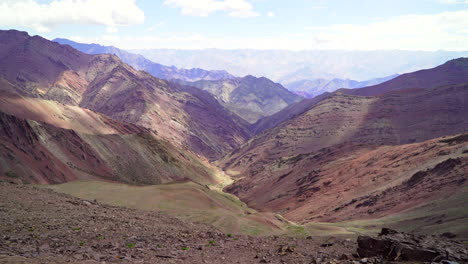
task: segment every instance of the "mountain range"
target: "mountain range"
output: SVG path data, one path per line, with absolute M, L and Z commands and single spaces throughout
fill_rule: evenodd
M 185 81 L 212 80 L 230 79 L 235 77 L 223 70 L 211 70 L 211 71 L 198 68 L 184 69 L 173 66 L 167 66 L 151 61 L 140 55 L 136 54 L 111 46 L 104 46 L 97 44 L 87 44 L 75 42 L 67 39 L 57 38 L 52 41 L 62 44 L 68 45 L 84 53 L 91 54 L 112 54 L 118 56 L 123 61 L 136 69 L 145 71 L 158 78 L 168 80 L 176 79 Z
M 304 222 L 313 221 L 346 221 L 359 219 L 380 218 L 415 210 L 423 204 L 432 204 L 440 200 L 449 199 L 453 193 L 463 193 L 466 189 L 467 158 L 468 102 L 468 58 L 460 58 L 448 62 L 435 68 L 402 75 L 383 84 L 357 89 L 344 89 L 294 104 L 272 116 L 263 119 L 257 135 L 218 162 L 226 171 L 240 178 L 226 190 L 238 196 L 249 205 L 258 209 L 279 212 L 294 221 Z M 411 195 L 411 200 L 400 199 Z M 288 116 L 283 120 L 277 120 L 282 116 Z
M 350 89 L 365 87 L 379 84 L 385 82 L 394 78 L 398 76 L 398 74 L 394 74 L 386 77 L 378 78 L 373 79 L 365 81 L 359 81 L 347 79 L 338 79 L 336 78 L 331 80 L 321 79 L 305 80 L 301 80 L 286 84 L 285 87 L 289 90 L 299 95 L 307 98 L 311 98 L 326 92 L 332 92 L 341 88 L 352 88 Z
M 225 109 L 208 93 L 195 88 L 185 87 L 156 78 L 147 73 L 138 71 L 121 61 L 117 56 L 108 54 L 90 55 L 82 53 L 68 46 L 49 41 L 38 36 L 30 37 L 25 32 L 11 31 L 1 31 L 0 38 L 2 39 L 0 56 L 2 63 L 0 67 L 0 75 L 4 84 L 3 89 L 23 96 L 50 100 L 65 104 L 89 109 L 105 115 L 118 121 L 131 123 L 154 130 L 162 138 L 210 159 L 215 158 L 243 143 L 249 136 L 245 121 Z
M 71 46 L 87 54 L 114 54 L 136 69 L 145 71 L 156 77 L 187 86 L 197 87 L 210 93 L 225 107 L 245 120 L 250 123 L 255 123 L 258 119 L 272 114 L 295 102 L 301 100 L 302 98 L 293 94 L 279 84 L 272 81 L 266 78 L 257 78 L 251 75 L 243 77 L 234 77 L 223 70 L 217 71 L 209 71 L 197 68 L 189 70 L 166 66 L 153 62 L 140 55 L 130 53 L 126 51 L 113 47 L 103 46 L 96 44 L 86 44 L 74 42 L 66 39 L 54 39 L 55 42 Z M 339 88 L 347 88 L 343 86 Z
M 412 51 L 390 50 L 360 51 L 338 50 L 307 50 L 299 51 L 277 50 L 228 50 L 216 49 L 194 50 L 159 49 L 148 49 L 146 50 L 130 50 L 135 53 L 140 54 L 153 61 L 184 68 L 190 68 L 197 67 L 207 69 L 223 69 L 236 76 L 252 75 L 257 76 L 263 76 L 284 85 L 297 81 L 315 79 L 326 79 L 330 80 L 336 78 L 358 80 L 369 80 L 381 76 L 388 76 L 398 73 L 407 73 L 426 68 L 431 68 L 441 64 L 451 59 L 468 56 L 468 51 Z
M 220 260 L 227 251 L 231 257 L 247 247 L 250 256 L 241 256 L 247 262 L 267 262 L 267 256 L 274 256 L 277 261 L 309 263 L 316 251 L 323 250 L 317 263 L 326 258 L 345 258 L 368 263 L 352 255 L 356 242 L 350 240 L 384 227 L 467 239 L 468 147 L 468 58 L 451 59 L 436 67 L 403 74 L 378 84 L 373 81 L 365 87 L 350 89 L 343 87 L 304 100 L 266 77 L 219 75 L 202 70 L 198 73 L 177 69 L 163 79 L 129 65 L 120 56 L 153 63 L 140 56 L 119 51 L 96 51 L 100 46 L 84 45 L 87 52 L 17 30 L 1 30 L 0 35 L 0 187 L 4 214 L 0 214 L 0 229 L 7 234 L 0 243 L 6 254 L 30 258 L 45 257 L 44 252 L 70 259 L 103 261 L 95 251 L 106 252 L 106 260 L 162 259 L 164 263 L 192 260 L 190 256 L 210 254 L 209 260 Z M 322 56 L 323 72 L 330 71 L 328 58 L 340 55 L 345 63 L 350 54 L 366 55 L 355 75 L 391 71 L 395 73 L 404 60 L 415 60 L 406 67 L 420 67 L 421 63 L 460 53 L 349 52 L 329 51 L 321 53 L 296 52 L 304 56 L 303 67 L 317 67 L 307 62 L 308 56 Z M 396 59 L 378 69 L 362 69 L 392 53 Z M 153 234 L 155 223 L 141 216 L 167 221 L 167 230 L 158 229 L 163 241 Z M 287 68 L 289 59 L 272 68 L 284 67 L 282 74 L 295 71 L 294 67 Z M 357 85 L 349 80 L 337 81 L 337 86 Z M 279 51 L 265 51 L 264 55 L 290 54 Z M 214 50 L 205 60 L 226 52 Z M 164 218 L 158 214 L 135 210 L 162 211 Z M 337 68 L 345 69 L 352 64 L 342 63 Z M 168 214 L 185 220 L 170 220 Z M 259 57 L 252 50 L 251 61 Z M 267 235 L 254 238 L 240 235 Z M 42 184 L 39 188 L 22 184 Z M 65 213 L 68 223 L 59 216 Z M 274 57 L 261 63 L 269 64 Z M 98 229 L 106 222 L 106 229 Z

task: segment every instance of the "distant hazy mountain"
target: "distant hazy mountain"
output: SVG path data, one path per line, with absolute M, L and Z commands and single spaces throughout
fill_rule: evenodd
M 281 110 L 291 104 L 300 101 L 302 98 L 289 91 L 280 84 L 272 81 L 264 77 L 258 78 L 250 75 L 242 78 L 238 78 L 227 80 L 210 81 L 204 80 L 185 84 L 194 86 L 209 92 L 225 107 L 250 123 L 254 123 L 260 118 L 271 115 Z
M 125 51 L 112 46 L 104 46 L 97 44 L 87 44 L 79 43 L 66 39 L 57 38 L 57 39 L 52 40 L 59 43 L 68 45 L 82 52 L 89 54 L 113 54 L 119 57 L 124 62 L 139 70 L 143 70 L 158 78 L 167 80 L 178 79 L 186 81 L 213 80 L 230 79 L 235 77 L 223 70 L 210 71 L 198 68 L 184 69 L 178 68 L 174 66 L 165 66 L 147 59 L 143 56 Z M 167 64 L 171 65 L 173 64 L 169 63 Z
M 390 80 L 398 76 L 398 74 L 393 75 L 381 78 L 377 78 L 365 81 L 359 81 L 347 79 L 337 79 L 337 78 L 330 80 L 324 79 L 302 80 L 293 82 L 285 85 L 287 89 L 299 95 L 307 98 L 311 98 L 326 92 L 332 92 L 338 89 L 343 88 L 349 88 L 351 89 L 364 87 L 379 84 L 386 81 Z
M 403 51 L 399 50 L 373 51 L 316 50 L 306 51 L 266 50 L 223 50 L 215 49 L 193 50 L 157 49 L 150 50 L 133 50 L 132 52 L 139 53 L 151 60 L 164 64 L 174 65 L 178 67 L 187 68 L 197 67 L 207 69 L 214 69 L 225 70 L 234 75 L 239 76 L 251 75 L 264 76 L 277 82 L 284 84 L 307 79 L 331 79 L 336 78 L 358 80 L 366 80 L 381 76 L 387 76 L 397 73 L 404 73 L 437 66 L 451 59 L 468 56 L 468 51 L 459 52 L 445 51 Z

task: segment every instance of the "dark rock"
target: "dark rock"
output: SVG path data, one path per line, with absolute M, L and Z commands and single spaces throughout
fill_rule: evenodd
M 430 262 L 437 259 L 440 260 L 444 259 L 449 260 L 463 260 L 468 259 L 468 256 L 463 245 L 450 240 L 438 239 L 428 236 L 418 236 L 413 234 L 401 233 L 384 227 L 378 237 L 375 238 L 367 236 L 359 236 L 357 241 L 358 243 L 358 247 L 357 252 L 361 258 L 381 257 L 387 260 L 394 261 L 400 260 L 407 261 L 425 261 Z
M 285 254 L 290 253 L 294 252 L 294 247 L 286 246 L 280 246 L 280 248 L 278 250 L 278 255 L 287 255 Z
M 399 233 L 395 230 L 388 228 L 382 228 L 382 229 L 379 235 L 387 235 L 396 234 Z
M 324 243 L 319 246 L 321 247 L 329 247 L 333 246 L 333 243 Z
M 446 232 L 439 235 L 442 237 L 445 237 L 451 239 L 455 238 L 456 236 L 456 234 L 450 232 Z
M 339 258 L 339 260 L 349 260 L 349 259 L 348 255 L 344 254 L 342 254 Z

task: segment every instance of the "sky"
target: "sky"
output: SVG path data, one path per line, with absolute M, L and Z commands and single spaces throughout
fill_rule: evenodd
M 299 50 L 333 49 L 356 50 L 423 50 L 428 51 L 441 50 L 464 51 L 468 50 L 468 0 L 208 0 L 0 0 L 0 28 L 24 30 L 31 35 L 40 35 L 49 39 L 58 38 L 66 38 L 85 43 L 95 43 L 114 46 L 125 49 L 145 49 L 160 48 L 193 49 L 215 48 L 222 49 L 276 49 Z

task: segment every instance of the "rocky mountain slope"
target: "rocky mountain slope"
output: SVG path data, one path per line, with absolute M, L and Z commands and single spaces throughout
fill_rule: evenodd
M 269 116 L 281 110 L 291 104 L 300 101 L 302 98 L 290 92 L 279 83 L 275 83 L 268 79 L 263 77 L 259 78 L 250 75 L 240 78 L 236 78 L 228 80 L 209 81 L 205 80 L 190 83 L 184 82 L 184 84 L 194 86 L 210 93 L 225 107 L 250 123 L 254 123 L 263 117 Z
M 379 263 L 380 258 L 390 259 L 390 253 L 371 251 L 383 243 L 405 258 L 410 255 L 399 246 L 368 237 L 358 246 L 370 259 L 351 256 L 357 246 L 353 239 L 359 234 L 368 234 L 385 225 L 398 226 L 405 230 L 467 239 L 468 141 L 468 87 L 466 59 L 454 60 L 434 69 L 403 75 L 382 85 L 352 90 L 341 90 L 291 104 L 278 112 L 271 110 L 286 101 L 285 88 L 264 78 L 248 77 L 226 81 L 202 81 L 216 97 L 199 88 L 166 81 L 136 70 L 111 54 L 91 55 L 20 31 L 0 31 L 0 234 L 0 263 L 61 263 L 65 262 L 220 263 L 228 262 L 251 263 Z M 411 250 L 428 250 L 441 261 L 445 258 L 455 260 L 467 260 L 465 245 L 434 236 L 429 237 L 432 248 L 436 239 L 444 240 L 443 249 L 427 248 L 426 237 L 398 233 L 389 229 L 382 229 L 383 239 L 392 239 L 390 235 L 411 240 Z M 276 113 L 251 125 L 227 109 L 227 99 L 244 103 L 245 116 L 254 120 L 252 112 L 272 111 Z M 215 162 L 234 178 L 235 182 L 206 159 L 220 159 Z M 276 97 L 263 88 L 271 86 L 271 91 L 285 96 Z M 275 235 L 266 237 L 251 237 L 240 234 Z M 49 186 L 30 186 L 23 183 L 53 184 Z M 80 197 L 84 200 L 51 191 L 46 188 Z M 223 188 L 241 198 L 224 193 Z M 188 219 L 199 223 L 189 223 L 180 219 Z M 253 130 L 257 136 L 249 139 Z M 152 211 L 165 211 L 164 215 Z
M 36 188 L 25 185 L 13 185 L 0 182 L 0 197 L 2 208 L 0 215 L 0 231 L 2 235 L 0 242 L 0 263 L 99 263 L 106 262 L 129 263 L 260 263 L 279 263 L 283 262 L 308 263 L 312 260 L 336 261 L 345 253 L 350 259 L 357 248 L 355 240 L 335 239 L 333 247 L 324 248 L 319 245 L 330 242 L 329 238 L 315 237 L 309 239 L 285 237 L 256 237 L 225 233 L 206 225 L 188 222 L 153 211 L 131 209 L 107 205 L 97 201 L 83 200 L 42 188 Z
M 161 137 L 179 146 L 184 147 L 210 159 L 215 158 L 243 143 L 249 136 L 244 126 L 248 125 L 242 119 L 223 108 L 209 93 L 193 88 L 172 84 L 154 77 L 147 73 L 137 71 L 113 55 L 90 55 L 82 53 L 68 46 L 49 41 L 37 36 L 31 37 L 23 32 L 12 31 L 1 31 L 0 71 L 1 89 L 24 96 L 53 100 L 64 104 L 78 106 L 104 114 L 116 120 L 136 124 L 154 130 Z
M 302 101 L 292 104 L 280 111 L 270 116 L 268 116 L 258 120 L 258 121 L 250 126 L 249 129 L 253 134 L 258 134 L 266 130 L 273 128 L 286 121 L 292 119 L 297 116 L 305 112 L 309 109 L 316 104 L 333 94 L 327 92 L 313 98 L 303 99 Z
M 380 78 L 376 78 L 364 81 L 359 81 L 348 79 L 338 79 L 336 78 L 331 80 L 323 79 L 301 80 L 286 84 L 285 83 L 285 87 L 289 90 L 299 95 L 303 96 L 307 98 L 312 98 L 326 92 L 333 92 L 341 88 L 352 88 L 350 89 L 365 87 L 379 84 L 395 78 L 399 74 L 395 74 L 389 76 Z
M 468 130 L 468 123 L 464 115 L 468 110 L 468 104 L 466 100 L 468 93 L 468 84 L 455 85 L 422 90 L 391 93 L 378 97 L 366 97 L 341 94 L 334 94 L 316 104 L 312 108 L 272 129 L 266 131 L 251 139 L 240 148 L 234 151 L 228 159 L 230 164 L 236 164 L 249 165 L 259 160 L 275 158 L 312 152 L 330 146 L 346 142 L 355 142 L 371 145 L 394 145 L 425 141 L 432 138 L 447 135 L 462 133 Z M 241 164 L 244 159 L 250 160 L 247 164 Z
M 374 219 L 409 211 L 458 194 L 467 193 L 468 152 L 467 133 L 456 136 L 442 138 L 411 144 L 377 147 L 353 143 L 344 143 L 298 155 L 286 156 L 253 165 L 243 178 L 227 189 L 255 208 L 280 212 L 289 219 L 305 223 L 310 221 L 329 222 L 346 221 L 360 219 Z M 459 232 L 460 222 L 443 227 L 448 222 L 468 218 L 466 213 L 459 214 L 446 208 L 444 216 L 433 214 L 429 211 L 422 215 L 426 223 L 419 226 L 433 226 L 440 231 L 442 227 L 454 232 Z
M 445 142 L 443 138 L 434 141 L 433 138 L 468 132 L 468 121 L 465 116 L 468 111 L 468 82 L 430 88 L 394 90 L 378 96 L 359 96 L 336 93 L 314 102 L 305 101 L 302 108 L 295 105 L 296 112 L 291 113 L 292 118 L 271 129 L 264 131 L 224 158 L 220 163 L 228 172 L 240 178 L 227 190 L 237 195 L 251 206 L 282 213 L 287 217 L 296 221 L 335 221 L 386 216 L 432 202 L 437 199 L 447 199 L 450 193 L 463 193 L 466 183 L 466 161 L 467 149 L 466 134 Z M 438 72 L 440 80 L 432 79 L 431 83 L 446 84 L 454 80 L 463 81 L 458 66 L 447 72 L 442 66 L 434 69 L 433 75 Z M 403 202 L 398 197 L 412 195 L 414 200 Z M 414 76 L 408 73 L 407 78 L 419 79 L 420 73 L 416 72 Z M 409 187 L 403 182 L 412 182 L 413 175 L 415 183 Z M 457 65 L 465 59 L 447 63 Z M 350 91 L 366 91 L 367 87 Z M 405 161 L 397 164 L 391 160 Z M 434 188 L 439 188 L 444 191 L 436 192 Z M 344 207 L 336 206 L 336 200 Z
M 466 77 L 467 75 L 466 65 L 468 60 L 465 58 L 460 58 L 448 62 L 435 68 L 419 71 L 413 73 L 405 74 L 396 78 L 378 85 L 354 89 L 341 89 L 337 92 L 356 95 L 376 95 L 383 94 L 388 91 L 392 91 L 416 88 L 421 89 L 429 88 L 444 85 L 463 83 L 468 81 Z M 311 99 L 306 99 L 298 103 L 293 104 L 287 107 L 275 114 L 261 119 L 249 128 L 255 133 L 259 133 L 263 131 L 274 127 L 298 115 L 303 113 L 311 108 L 316 104 L 324 99 L 329 97 L 330 93 L 326 93 Z
M 16 182 L 49 184 L 54 183 L 62 183 L 79 179 L 94 179 L 114 181 L 136 184 L 158 184 L 187 179 L 204 184 L 218 183 L 212 170 L 189 152 L 175 147 L 167 141 L 162 140 L 150 130 L 132 124 L 122 123 L 92 111 L 74 106 L 68 106 L 52 101 L 38 99 L 24 98 L 16 95 L 2 96 L 0 98 L 0 122 L 2 129 L 0 133 L 0 154 L 1 173 L 0 178 Z
M 426 261 L 434 259 L 457 261 L 461 263 L 467 260 L 466 247 L 461 242 L 448 239 L 442 236 L 426 236 L 400 233 L 386 228 L 376 237 L 359 236 L 356 243 L 355 238 L 337 237 L 287 237 L 279 236 L 255 237 L 232 234 L 226 234 L 206 225 L 191 223 L 156 212 L 131 209 L 107 205 L 100 202 L 79 199 L 45 189 L 22 185 L 14 185 L 0 182 L 0 198 L 2 202 L 2 210 L 0 214 L 0 231 L 3 235 L 0 245 L 0 263 L 101 263 L 106 262 L 129 263 L 219 263 L 227 262 L 242 263 L 344 263 L 366 262 L 380 263 L 385 260 L 394 260 L 395 251 L 392 256 L 381 249 L 399 242 L 404 245 L 400 260 Z M 367 258 L 358 258 L 357 251 Z M 447 257 L 445 252 L 452 252 Z
M 124 62 L 130 65 L 135 69 L 145 71 L 158 78 L 168 80 L 176 79 L 191 82 L 201 80 L 221 80 L 234 78 L 235 77 L 223 70 L 206 70 L 198 68 L 185 69 L 172 66 L 167 66 L 156 63 L 147 59 L 141 55 L 136 54 L 111 46 L 104 46 L 97 44 L 86 44 L 75 42 L 67 39 L 57 38 L 52 41 L 62 44 L 68 45 L 84 53 L 91 54 L 112 54 L 117 56 Z

